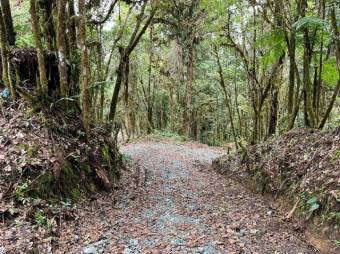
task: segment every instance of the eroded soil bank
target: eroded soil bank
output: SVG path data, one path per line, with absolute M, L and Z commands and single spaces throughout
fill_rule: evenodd
M 301 233 L 295 231 L 281 220 L 282 216 L 273 206 L 260 195 L 254 194 L 232 180 L 227 179 L 214 171 L 210 167 L 212 160 L 222 155 L 222 150 L 196 144 L 178 144 L 148 142 L 145 141 L 124 146 L 122 151 L 140 166 L 134 167 L 123 173 L 120 185 L 116 187 L 115 194 L 94 200 L 91 205 L 78 206 L 79 216 L 74 220 L 61 223 L 58 234 L 54 241 L 45 241 L 45 249 L 53 253 L 205 253 L 209 254 L 224 253 L 305 253 L 319 253 L 309 244 Z M 5 242 L 3 235 L 0 243 Z M 6 245 L 10 245 L 10 238 Z
M 299 229 L 311 232 L 314 238 L 322 240 L 316 242 L 323 249 L 325 244 L 330 246 L 324 253 L 340 253 L 339 241 L 340 237 L 340 128 L 329 131 L 321 131 L 309 129 L 296 129 L 277 137 L 273 137 L 244 151 L 240 151 L 217 159 L 213 163 L 213 169 L 241 183 L 256 192 L 262 193 L 273 199 L 279 205 L 281 210 L 287 210 L 287 220 L 298 219 Z

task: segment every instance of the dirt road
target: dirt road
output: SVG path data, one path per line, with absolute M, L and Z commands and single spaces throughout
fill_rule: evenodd
M 224 154 L 218 149 L 196 144 L 182 144 L 178 145 L 171 143 L 140 142 L 127 145 L 121 149 L 136 166 L 126 169 L 120 182 L 113 193 L 99 195 L 90 203 L 77 204 L 72 215 L 72 210 L 65 210 L 67 214 L 61 218 L 55 234 L 36 226 L 34 227 L 24 224 L 19 227 L 11 227 L 2 232 L 2 247 L 0 243 L 0 253 L 39 253 L 37 252 L 26 252 L 35 246 L 42 253 L 85 253 L 89 254 L 106 253 L 140 254 L 153 253 L 193 253 L 216 254 L 223 253 L 236 254 L 270 254 L 279 253 L 306 254 L 319 253 L 309 245 L 302 234 L 293 230 L 280 219 L 282 215 L 261 196 L 252 193 L 240 185 L 213 171 L 210 166 L 213 159 Z
M 308 245 L 302 235 L 293 231 L 280 220 L 281 215 L 260 196 L 250 192 L 238 184 L 212 171 L 210 167 L 211 161 L 222 154 L 221 150 L 195 144 L 181 145 L 162 143 L 145 142 L 132 144 L 123 147 L 122 151 L 142 167 L 140 190 L 132 197 L 133 201 L 128 205 L 120 204 L 120 210 L 115 218 L 111 218 L 114 228 L 107 232 L 103 246 L 91 244 L 83 251 L 90 253 L 135 253 L 204 253 L 208 254 L 229 253 L 287 253 L 298 254 L 317 253 L 314 248 Z

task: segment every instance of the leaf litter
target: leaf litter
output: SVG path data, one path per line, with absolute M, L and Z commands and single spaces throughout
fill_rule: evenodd
M 308 243 L 303 234 L 293 229 L 281 219 L 283 215 L 267 200 L 260 195 L 254 194 L 236 182 L 223 176 L 212 170 L 211 165 L 212 160 L 223 155 L 223 150 L 194 143 L 176 144 L 169 142 L 154 142 L 142 141 L 121 147 L 129 166 L 121 174 L 121 180 L 113 186 L 114 192 L 105 194 L 101 193 L 75 205 L 64 203 L 63 214 L 60 210 L 56 215 L 60 217 L 51 229 L 30 224 L 24 220 L 0 224 L 0 253 L 67 253 L 121 253 L 125 254 L 152 253 L 204 253 L 208 254 L 229 253 L 293 253 L 318 253 L 316 249 Z
M 222 155 L 222 150 L 196 144 L 175 144 L 163 142 L 151 142 L 143 141 L 125 146 L 121 149 L 135 164 L 123 174 L 122 181 L 115 194 L 95 200 L 92 208 L 85 206 L 80 209 L 82 213 L 77 220 L 63 225 L 60 230 L 61 234 L 55 253 L 144 253 L 235 253 L 305 253 L 318 253 L 316 249 L 308 243 L 302 233 L 296 231 L 281 219 L 282 215 L 271 203 L 258 194 L 254 194 L 234 181 L 226 178 L 213 171 L 210 166 L 212 160 Z

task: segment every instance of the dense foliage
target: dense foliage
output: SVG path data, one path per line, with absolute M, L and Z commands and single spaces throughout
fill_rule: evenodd
M 283 253 L 317 253 L 299 234 L 307 227 L 299 225 L 293 230 L 282 221 L 281 216 L 265 199 L 253 194 L 234 182 L 232 178 L 272 195 L 276 201 L 282 198 L 290 211 L 286 217 L 286 222 L 296 213 L 335 245 L 339 245 L 340 111 L 340 0 L 50 0 L 0 0 L 0 219 L 0 231 L 6 233 L 0 239 L 0 252 L 41 253 L 78 253 L 80 246 L 88 245 L 83 253 L 125 253 L 155 251 L 205 253 L 273 253 L 279 250 Z M 214 163 L 230 180 L 212 172 L 210 162 L 221 155 Z M 226 148 L 210 147 L 196 142 L 180 145 L 176 141 L 188 139 Z M 176 139 L 175 146 L 169 138 L 160 142 L 148 142 L 154 137 L 159 141 L 159 134 Z M 120 147 L 134 138 L 149 135 L 148 139 Z M 91 200 L 77 207 L 72 204 L 86 197 Z M 107 198 L 97 194 L 103 190 L 111 192 Z
M 85 128 L 107 122 L 114 133 L 124 140 L 156 130 L 177 133 L 210 144 L 221 145 L 232 141 L 241 147 L 264 140 L 273 135 L 285 132 L 290 129 L 302 127 L 315 128 L 332 128 L 339 125 L 340 106 L 338 95 L 340 87 L 339 76 L 340 47 L 339 43 L 339 6 L 333 0 L 298 1 L 272 0 L 268 1 L 192 0 L 159 1 L 155 0 L 127 1 L 120 0 L 112 1 L 99 0 L 81 1 L 68 0 L 40 1 L 10 1 L 11 9 L 6 8 L 6 0 L 2 0 L 3 37 L 2 44 L 2 57 L 11 63 L 3 65 L 3 81 L 15 100 L 27 82 L 15 76 L 16 65 L 11 57 L 13 48 L 36 47 L 39 66 L 35 83 L 40 98 L 47 95 L 69 106 L 73 101 L 82 108 Z M 58 75 L 59 80 L 56 91 L 51 95 L 51 75 L 44 75 L 51 64 L 43 57 L 46 50 L 57 55 Z M 15 35 L 15 43 L 5 39 L 12 30 Z M 8 15 L 13 17 L 13 29 L 9 28 Z M 51 103 L 50 97 L 45 101 Z

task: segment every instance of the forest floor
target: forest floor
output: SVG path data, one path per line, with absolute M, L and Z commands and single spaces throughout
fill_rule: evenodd
M 319 253 L 307 241 L 302 233 L 295 231 L 292 227 L 281 220 L 283 216 L 273 205 L 262 196 L 251 192 L 239 184 L 219 174 L 211 169 L 212 160 L 224 154 L 223 150 L 194 143 L 178 144 L 164 141 L 158 142 L 141 141 L 122 147 L 122 151 L 129 159 L 132 167 L 126 169 L 115 192 L 105 197 L 101 196 L 89 203 L 79 204 L 73 219 L 61 221 L 53 237 L 40 229 L 33 230 L 21 225 L 20 229 L 0 227 L 0 253 L 27 253 L 27 246 L 36 247 L 43 253 L 115 253 L 131 254 L 148 253 L 204 253 L 208 254 L 229 253 L 295 253 Z

